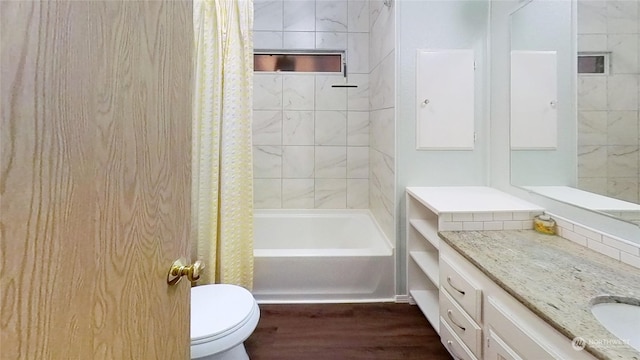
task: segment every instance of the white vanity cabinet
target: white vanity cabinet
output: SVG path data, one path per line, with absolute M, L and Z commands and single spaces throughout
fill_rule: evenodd
M 531 227 L 531 218 L 533 214 L 542 212 L 542 208 L 523 201 L 493 188 L 478 186 L 479 187 L 410 187 L 406 188 L 407 284 L 410 303 L 417 304 L 435 330 L 440 334 L 440 319 L 441 289 L 446 289 L 453 298 L 475 322 L 479 325 L 480 303 L 471 303 L 456 294 L 451 285 L 468 286 L 463 277 L 457 277 L 456 272 L 449 272 L 450 266 L 441 262 L 439 253 L 440 239 L 437 231 L 448 230 L 490 230 L 501 229 L 505 227 L 521 229 Z M 439 274 L 446 270 L 448 275 L 443 277 Z M 474 301 L 479 300 L 481 295 L 477 294 Z
M 455 295 L 464 299 L 451 304 L 452 296 L 448 297 L 449 289 L 442 285 L 440 289 L 446 300 L 440 303 L 441 322 L 458 336 L 441 337 L 442 342 L 456 359 L 468 359 L 468 353 L 472 353 L 476 359 L 496 360 L 515 359 L 534 359 L 538 360 L 555 359 L 590 360 L 596 359 L 587 352 L 574 350 L 571 344 L 571 340 L 553 328 L 505 291 L 455 250 L 442 241 L 439 250 L 441 263 L 453 264 L 450 271 L 457 273 L 450 277 L 455 287 L 463 291 L 465 295 Z M 461 303 L 479 304 L 478 318 L 473 318 L 466 309 L 473 309 L 475 305 L 463 307 Z M 458 304 L 458 312 L 465 311 L 461 314 L 453 311 L 453 320 L 441 314 L 448 314 L 448 308 L 456 308 Z M 463 279 L 471 286 L 454 282 L 457 277 Z M 441 272 L 441 279 L 450 276 L 445 272 Z M 477 294 L 481 294 L 481 300 L 473 299 Z M 473 302 L 463 298 L 470 294 Z M 482 333 L 481 338 L 477 341 L 478 333 Z

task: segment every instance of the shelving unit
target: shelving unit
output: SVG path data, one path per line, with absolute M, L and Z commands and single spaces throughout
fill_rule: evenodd
M 421 201 L 408 190 L 406 195 L 407 213 L 407 274 L 410 303 L 416 303 L 434 329 L 439 333 L 439 255 L 438 250 L 439 246 L 438 227 L 438 217 L 436 213 L 420 202 Z
M 407 284 L 410 303 L 417 304 L 434 329 L 440 334 L 439 308 L 440 286 L 439 274 L 445 271 L 440 260 L 440 240 L 438 233 L 441 225 L 444 229 L 454 221 L 460 222 L 460 229 L 464 228 L 461 222 L 480 216 L 474 221 L 474 226 L 488 218 L 495 227 L 493 214 L 500 213 L 499 219 L 512 219 L 514 213 L 523 212 L 527 218 L 533 212 L 543 212 L 542 208 L 492 188 L 481 186 L 468 186 L 464 187 L 407 187 L 406 192 L 406 215 L 407 244 L 406 248 Z

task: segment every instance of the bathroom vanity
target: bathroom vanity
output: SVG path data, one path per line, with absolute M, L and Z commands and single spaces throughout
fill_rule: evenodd
M 640 270 L 609 258 L 557 236 L 540 234 L 532 230 L 532 219 L 541 209 L 499 192 L 482 192 L 483 188 L 407 188 L 407 276 L 410 301 L 417 304 L 440 336 L 442 342 L 455 359 L 640 359 L 640 353 L 607 331 L 593 316 L 590 309 L 595 301 L 607 301 L 609 295 L 624 298 L 640 298 Z M 446 197 L 453 199 L 449 208 L 442 205 Z

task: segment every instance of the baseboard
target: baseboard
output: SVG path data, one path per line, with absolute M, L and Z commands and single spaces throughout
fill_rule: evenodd
M 408 295 L 396 295 L 395 298 L 395 302 L 398 303 L 410 303 L 410 296 Z

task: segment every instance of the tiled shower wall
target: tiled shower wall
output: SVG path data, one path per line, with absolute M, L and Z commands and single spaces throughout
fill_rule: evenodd
M 610 52 L 611 66 L 609 76 L 580 74 L 578 78 L 578 188 L 612 197 L 637 203 L 640 198 L 640 189 L 639 185 L 640 165 L 639 150 L 640 146 L 639 115 L 640 33 L 639 21 L 640 15 L 639 1 L 605 1 L 579 0 L 578 5 L 578 51 Z
M 347 51 L 348 83 L 358 85 L 356 89 L 332 88 L 331 84 L 345 84 L 345 79 L 340 75 L 256 73 L 254 79 L 254 200 L 256 208 L 369 208 L 392 243 L 395 238 L 395 125 L 394 121 L 395 93 L 395 64 L 394 60 L 395 38 L 394 7 L 384 5 L 383 0 L 291 0 L 254 0 L 254 48 L 259 49 L 327 49 Z
M 254 118 L 253 129 L 254 161 L 254 203 L 257 208 L 323 208 L 328 209 L 369 208 L 369 110 L 369 1 L 255 0 L 254 5 L 254 48 L 259 49 L 326 49 L 347 51 L 348 84 L 357 84 L 357 88 L 331 88 L 332 84 L 344 84 L 347 80 L 341 75 L 256 73 L 254 79 Z
M 395 3 L 388 7 L 380 0 L 370 1 L 371 12 L 370 19 L 371 24 L 370 31 L 371 44 L 370 49 L 370 65 L 371 69 L 370 80 L 370 101 L 371 105 L 370 124 L 370 208 L 388 238 L 395 242 L 395 146 Z

